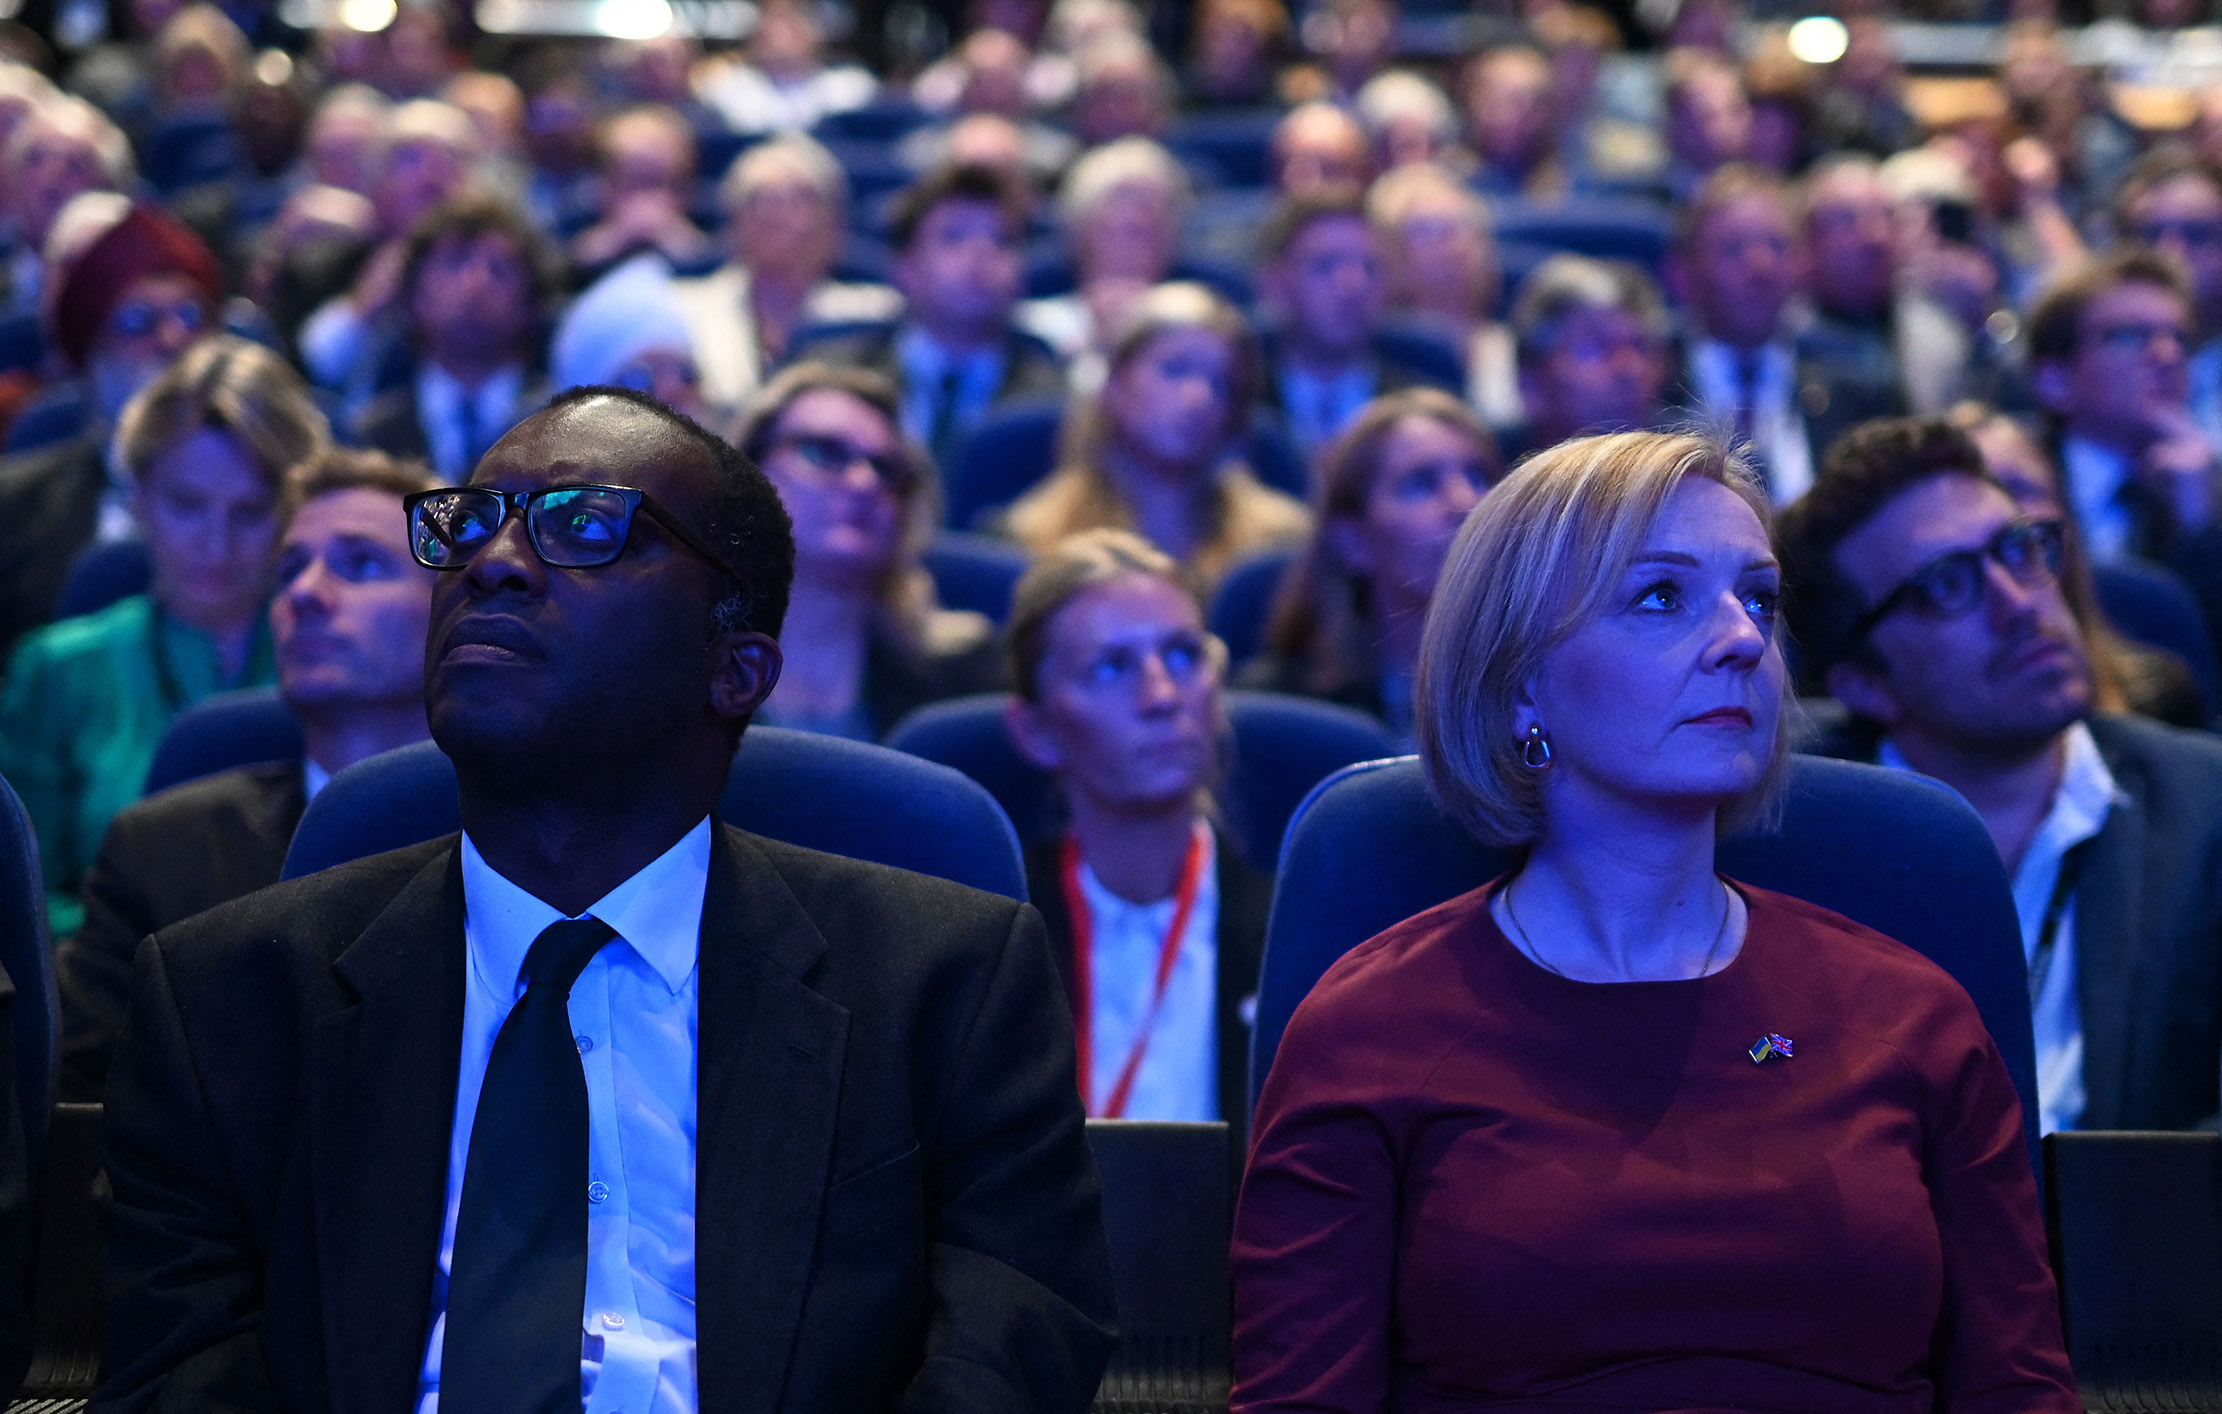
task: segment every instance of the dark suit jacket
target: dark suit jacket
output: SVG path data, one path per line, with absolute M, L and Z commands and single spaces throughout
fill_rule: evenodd
M 1431 368 L 1397 358 L 1395 343 L 1379 338 L 1368 359 L 1374 375 L 1373 397 L 1417 387 L 1434 387 L 1464 397 L 1464 389 L 1449 379 L 1450 369 Z M 1285 417 L 1280 374 L 1283 356 L 1280 339 L 1269 329 L 1260 339 L 1263 373 L 1259 390 L 1260 404 L 1278 416 Z
M 1272 892 L 1271 879 L 1247 865 L 1234 842 L 1222 833 L 1215 833 L 1217 847 L 1215 876 L 1218 888 L 1216 1029 L 1219 1049 L 1217 1087 L 1221 1115 L 1231 1126 L 1236 1154 L 1244 1153 L 1249 1111 L 1248 1062 L 1263 945 Z M 1028 893 L 1042 913 L 1069 1007 L 1077 1005 L 1070 915 L 1065 903 L 1060 866 L 1062 837 L 1051 837 L 1027 849 Z
M 1021 399 L 1063 397 L 1067 391 L 1066 368 L 1047 344 L 1033 335 L 1014 327 L 1006 338 L 1003 380 L 990 400 L 990 408 Z M 895 348 L 901 322 L 891 321 L 856 332 L 812 341 L 797 355 L 808 360 L 865 368 L 885 376 L 907 394 L 908 389 L 904 370 Z M 947 455 L 949 446 L 932 449 L 938 457 Z
M 1859 365 L 1828 359 L 1810 338 L 1794 340 L 1793 405 L 1804 422 L 1815 473 L 1835 440 L 1853 426 L 1870 419 L 1903 415 L 1908 409 L 1895 383 Z M 1667 386 L 1668 406 L 1694 413 L 1702 409 L 1702 401 L 1689 360 L 1695 337 L 1686 334 L 1676 340 L 1673 351 L 1674 365 Z
M 799 849 L 725 828 L 714 835 L 700 955 L 696 1282 L 701 1407 L 714 1411 L 1085 1410 L 1106 1362 L 1113 1305 L 1098 1189 L 1074 1082 L 1074 1046 L 1037 916 L 1028 906 L 921 876 Z M 131 1020 L 111 1073 L 105 1133 L 112 1198 L 104 1207 L 105 1378 L 96 1409 L 403 1411 L 412 1408 L 433 1295 L 464 1010 L 463 886 L 455 836 L 277 885 L 157 934 L 139 953 Z
M 100 441 L 86 437 L 0 458 L 0 669 L 22 635 L 51 620 L 73 560 L 93 539 L 107 476 Z
M 302 764 L 294 761 L 248 766 L 189 781 L 132 804 L 112 820 L 81 891 L 86 915 L 78 933 L 59 948 L 55 960 L 63 1019 L 61 1099 L 98 1102 L 130 1000 L 133 958 L 142 939 L 163 928 L 278 881 L 288 845 L 306 805 Z
M 2085 1041 L 2084 1078 L 2087 1100 L 2081 1126 L 2088 1129 L 2177 1129 L 2201 1124 L 2222 1108 L 2222 741 L 2130 716 L 2096 716 L 2088 723 L 2106 765 L 2125 798 L 2110 812 L 2082 862 L 2075 894 L 2077 989 Z M 1855 724 L 1829 733 L 1814 748 L 1823 754 L 1873 761 L 1879 742 Z
M 361 445 L 395 457 L 431 463 L 431 445 L 418 405 L 415 383 L 412 379 L 377 396 L 358 415 L 352 433 Z M 528 383 L 520 393 L 513 422 L 519 421 L 546 400 L 547 390 Z M 488 446 L 509 428 L 487 428 Z

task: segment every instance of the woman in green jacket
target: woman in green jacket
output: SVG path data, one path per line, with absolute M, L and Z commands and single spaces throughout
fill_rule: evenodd
M 74 933 L 80 917 L 77 889 L 112 816 L 140 794 L 158 742 L 178 710 L 218 690 L 271 683 L 275 677 L 265 612 L 284 474 L 325 446 L 329 426 L 297 374 L 272 350 L 221 334 L 197 342 L 127 406 L 119 421 L 110 461 L 131 477 L 133 511 L 153 570 L 147 593 L 37 631 L 18 645 L 0 696 L 0 771 L 23 799 L 37 833 L 53 937 Z

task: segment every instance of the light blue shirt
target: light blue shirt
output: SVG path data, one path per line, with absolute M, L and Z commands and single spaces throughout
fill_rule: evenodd
M 1378 381 L 1372 364 L 1361 359 L 1331 377 L 1321 378 L 1292 363 L 1285 363 L 1278 372 L 1285 426 L 1300 450 L 1307 458 L 1329 443 L 1374 397 Z
M 1216 970 L 1217 896 L 1214 842 L 1207 826 L 1196 826 L 1205 843 L 1196 896 L 1165 997 L 1122 1115 L 1129 1120 L 1218 1121 L 1217 975 Z M 1137 905 L 1108 890 L 1083 861 L 1079 881 L 1091 924 L 1091 1089 L 1092 1102 L 1099 1106 L 1111 1097 L 1149 1007 L 1163 944 L 1177 911 L 1177 897 Z
M 2123 798 L 2087 726 L 2078 721 L 2064 735 L 2061 778 L 2047 812 L 2010 881 L 2027 963 L 2034 964 L 2044 917 L 2069 850 L 2099 834 L 2116 800 Z M 2031 1004 L 2040 1134 L 2077 1128 L 2088 1102 L 2084 1076 L 2084 1034 L 2081 1027 L 2076 944 L 2078 904 L 2072 897 L 2058 919 L 2052 958 Z M 1896 769 L 1912 769 L 1895 747 L 1886 741 L 1878 754 L 1879 764 Z
M 2128 458 L 2116 451 L 2071 435 L 2062 441 L 2061 453 L 2067 502 L 2082 531 L 2086 548 L 2093 561 L 2103 563 L 2120 559 L 2131 553 L 2132 516 L 2119 498 L 2134 476 Z
M 1793 350 L 1783 342 L 1771 342 L 1760 347 L 1750 410 L 1752 442 L 1761 459 L 1771 499 L 1781 507 L 1800 499 L 1814 482 L 1813 457 L 1808 427 L 1796 404 L 1796 365 Z M 1721 340 L 1707 339 L 1694 343 L 1690 355 L 1693 376 L 1702 412 L 1725 423 L 1730 423 L 1743 396 L 1737 369 L 1738 354 Z
M 586 1299 L 582 1315 L 581 1380 L 585 1414 L 693 1414 L 697 1407 L 694 1219 L 697 1129 L 698 952 L 712 829 L 707 817 L 672 848 L 586 910 L 618 933 L 589 963 L 572 989 L 568 1005 L 586 1081 L 589 1113 L 589 1175 L 580 1204 L 588 1235 Z M 417 1414 L 436 1414 L 447 1286 L 471 1131 L 494 1038 L 523 990 L 518 976 L 533 940 L 563 915 L 489 867 L 466 833 L 461 844 L 468 963 L 461 1059 L 432 1322 L 421 1375 Z
M 1003 351 L 993 348 L 960 355 L 950 352 L 917 325 L 906 322 L 897 333 L 894 351 L 903 375 L 902 421 L 904 433 L 920 444 L 931 447 L 935 416 L 946 380 L 953 371 L 957 379 L 957 404 L 946 424 L 951 435 L 968 430 L 991 406 L 1006 374 Z M 932 448 L 945 453 L 948 448 Z

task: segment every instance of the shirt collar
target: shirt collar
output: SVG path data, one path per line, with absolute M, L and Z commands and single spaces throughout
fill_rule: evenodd
M 976 379 L 997 366 L 1000 357 L 993 349 L 985 349 L 962 355 L 952 353 L 915 322 L 905 321 L 895 335 L 895 349 L 898 360 L 908 378 L 914 382 L 937 383 L 952 369 L 960 370 L 969 379 Z
M 452 416 L 466 398 L 471 399 L 481 413 L 500 414 L 514 409 L 522 395 L 524 374 L 520 365 L 506 365 L 493 372 L 475 389 L 467 389 L 451 374 L 437 364 L 427 360 L 420 368 L 417 379 L 419 405 L 434 416 Z
M 694 969 L 697 958 L 711 842 L 711 822 L 707 816 L 668 850 L 577 916 L 593 916 L 608 925 L 651 966 L 672 992 L 677 993 Z M 540 933 L 565 915 L 495 871 L 483 858 L 466 832 L 461 843 L 467 931 L 474 965 L 497 993 L 513 993 L 529 948 Z
M 2033 853 L 2037 842 L 2049 842 L 2056 855 L 2098 834 L 2115 802 L 2125 798 L 2110 772 L 2086 723 L 2077 721 L 2064 732 L 2061 777 L 2032 846 Z M 1914 768 L 1887 737 L 1879 744 L 1877 764 L 1892 769 L 1913 772 Z
M 304 800 L 313 800 L 325 785 L 329 783 L 332 773 L 321 766 L 312 759 L 304 757 L 303 768 Z
M 2110 512 L 2117 497 L 2128 482 L 2131 470 L 2128 459 L 2118 452 L 2080 437 L 2068 436 L 2062 441 L 2061 458 L 2066 474 L 2068 496 L 2083 523 L 2089 524 L 2093 517 Z

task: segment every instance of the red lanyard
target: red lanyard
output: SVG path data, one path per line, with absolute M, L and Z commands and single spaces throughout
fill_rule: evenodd
M 1151 998 L 1110 1096 L 1099 1106 L 1093 1096 L 1092 1043 L 1092 919 L 1080 878 L 1081 860 L 1077 839 L 1067 835 L 1062 848 L 1061 879 L 1071 927 L 1075 981 L 1079 1088 L 1088 1114 L 1100 1118 L 1123 1118 L 1136 1075 L 1147 1051 L 1169 987 L 1197 897 L 1206 849 L 1205 831 L 1200 825 L 1194 834 L 1180 874 L 1175 912 L 1160 949 Z

